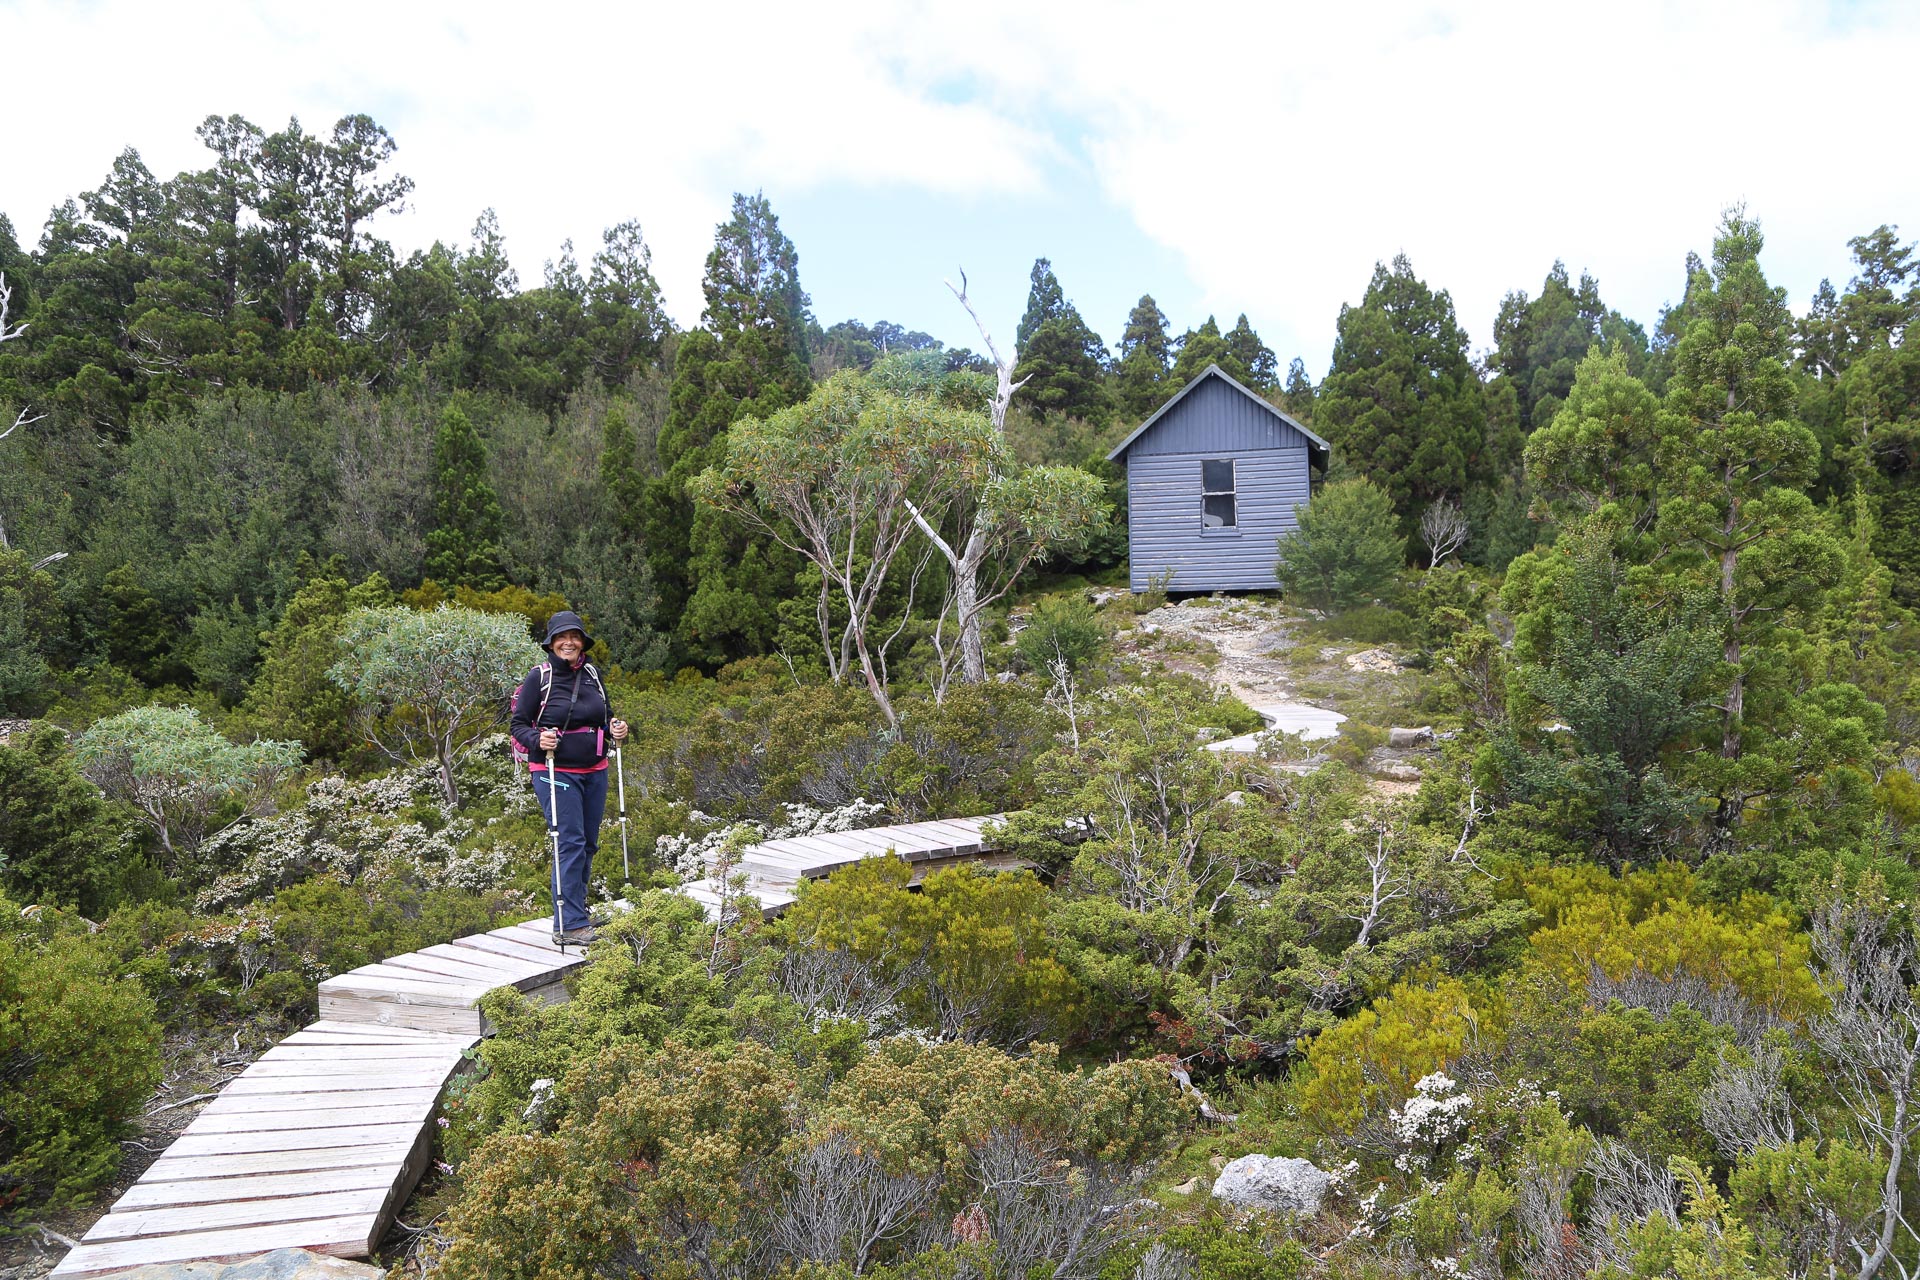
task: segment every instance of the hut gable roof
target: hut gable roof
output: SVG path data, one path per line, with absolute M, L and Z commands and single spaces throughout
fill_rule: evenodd
M 1291 434 L 1295 432 L 1305 439 L 1312 464 L 1324 472 L 1330 461 L 1331 447 L 1326 441 L 1243 385 L 1215 364 L 1209 364 L 1205 369 L 1143 422 L 1108 454 L 1109 461 L 1121 461 L 1134 446 L 1171 414 L 1199 388 L 1213 378 L 1257 407 L 1272 425 L 1274 432 L 1273 448 L 1295 443 Z

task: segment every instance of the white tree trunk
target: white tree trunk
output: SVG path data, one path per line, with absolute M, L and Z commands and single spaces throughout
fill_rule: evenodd
M 956 556 L 949 545 L 936 539 L 947 554 L 954 575 L 953 600 L 958 629 L 962 681 L 982 684 L 986 678 L 985 648 L 982 633 L 982 610 L 979 600 L 979 579 L 988 544 L 987 532 L 992 523 L 990 513 L 981 508 L 974 513 L 972 527 L 963 552 Z M 997 387 L 990 414 L 994 432 L 1004 440 L 1005 418 L 1012 396 L 1026 380 L 1013 380 L 1014 361 L 1001 356 L 991 335 L 968 299 L 966 275 L 962 270 L 960 286 L 946 283 L 974 322 L 996 367 Z

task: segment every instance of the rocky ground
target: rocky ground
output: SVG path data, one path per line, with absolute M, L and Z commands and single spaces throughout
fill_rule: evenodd
M 1424 677 L 1407 669 L 1390 648 L 1316 639 L 1310 619 L 1268 596 L 1206 596 L 1171 602 L 1145 614 L 1120 638 L 1123 647 L 1214 682 L 1262 715 L 1272 726 L 1299 739 L 1287 745 L 1296 768 L 1313 768 L 1326 759 L 1327 744 L 1345 730 L 1358 740 L 1377 735 L 1387 740 L 1368 748 L 1363 767 L 1381 794 L 1406 794 L 1418 788 L 1421 764 L 1432 756 L 1432 741 L 1413 734 L 1384 731 L 1425 727 L 1416 708 Z M 1216 745 L 1229 749 L 1257 749 L 1256 734 Z

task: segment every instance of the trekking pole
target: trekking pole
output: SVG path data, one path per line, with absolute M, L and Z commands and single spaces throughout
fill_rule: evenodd
M 624 775 L 623 760 L 620 745 L 616 743 L 614 749 L 618 794 L 620 831 L 622 839 L 623 867 L 625 882 L 631 884 L 631 871 L 628 847 L 628 820 L 624 790 Z
M 549 788 L 548 823 L 553 855 L 554 932 L 556 943 L 564 956 L 565 948 L 562 909 L 560 834 L 557 819 L 557 794 L 555 788 L 556 777 L 554 752 L 550 750 L 546 751 L 547 777 Z

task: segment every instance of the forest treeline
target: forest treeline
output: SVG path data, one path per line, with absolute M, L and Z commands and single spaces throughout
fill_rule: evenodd
M 0 399 L 35 420 L 8 437 L 0 471 L 0 545 L 23 555 L 0 586 L 9 660 L 0 698 L 13 711 L 43 709 L 54 692 L 37 667 L 108 662 L 141 681 L 236 701 L 299 584 L 329 562 L 353 581 L 378 572 L 395 588 L 517 585 L 579 599 L 628 669 L 713 669 L 744 656 L 812 651 L 801 560 L 688 497 L 687 482 L 724 459 L 729 425 L 797 404 L 838 369 L 866 370 L 884 353 L 941 352 L 948 370 L 990 372 L 991 362 L 892 322 L 818 324 L 800 279 L 798 253 L 763 196 L 739 196 L 707 259 L 701 325 L 682 334 L 668 318 L 637 220 L 608 229 L 583 266 L 571 243 L 524 289 L 490 210 L 467 242 L 398 255 L 379 235 L 380 214 L 403 207 L 413 184 L 394 170 L 394 142 L 375 121 L 355 115 L 322 134 L 211 117 L 200 128 L 210 165 L 162 181 L 129 149 L 98 187 L 54 208 L 34 249 L 0 223 L 13 340 L 0 347 Z M 1297 358 L 1285 369 L 1243 316 L 1225 330 L 1213 317 L 1177 336 L 1150 294 L 1139 299 L 1111 349 L 1072 305 L 1046 259 L 1035 262 L 1027 308 L 1010 342 L 1019 386 L 1007 431 L 1020 460 L 1080 466 L 1105 479 L 1114 516 L 1124 520 L 1123 490 L 1104 448 L 1212 362 L 1333 441 L 1341 469 L 1387 490 L 1406 533 L 1435 501 L 1464 511 L 1467 560 L 1499 570 L 1553 527 L 1522 463 L 1525 441 L 1559 414 L 1589 353 L 1607 354 L 1655 397 L 1666 396 L 1686 329 L 1716 306 L 1722 276 L 1758 259 L 1758 228 L 1739 222 L 1726 261 L 1687 258 L 1679 300 L 1649 329 L 1606 307 L 1596 282 L 1554 265 L 1535 297 L 1517 290 L 1503 301 L 1489 351 L 1476 361 L 1447 294 L 1427 286 L 1403 257 L 1381 266 L 1337 319 L 1332 365 L 1316 382 Z M 1864 494 L 1896 600 L 1920 598 L 1920 534 L 1908 482 L 1913 377 L 1898 339 L 1912 306 L 1911 251 L 1884 226 L 1852 241 L 1856 274 L 1843 290 L 1824 284 L 1805 316 L 1793 316 L 1761 279 L 1746 304 L 1781 378 L 1756 412 L 1812 431 L 1819 455 L 1795 483 L 1816 505 Z M 1097 569 L 1122 558 L 1124 532 L 1115 528 L 1073 550 L 1070 566 Z M 25 567 L 63 552 L 60 573 L 43 580 Z M 435 557 L 434 535 L 475 549 Z M 599 513 L 592 538 L 571 514 Z
M 0 687 L 0 803 L 0 1222 L 81 1206 L 119 1169 L 127 1118 L 204 1042 L 260 1047 L 312 1012 L 316 979 L 542 909 L 544 826 L 494 731 L 550 613 L 577 607 L 625 718 L 636 877 L 603 847 L 596 892 L 628 900 L 562 1007 L 489 996 L 497 1031 L 449 1100 L 409 1266 L 459 1276 L 1653 1277 L 1891 1276 L 1920 1264 L 1906 1206 L 1920 1190 L 1920 940 L 1911 909 L 1920 800 L 1920 503 L 1911 465 L 1920 413 L 1915 250 L 1886 225 L 1850 241 L 1851 265 L 1798 316 L 1766 276 L 1759 221 L 1730 209 L 1650 325 L 1623 316 L 1561 266 L 1503 302 L 1489 351 L 1472 353 L 1449 298 L 1399 256 L 1356 283 L 1320 377 L 1268 349 L 1244 316 L 1181 331 L 1144 295 L 1108 345 L 1042 258 L 1018 329 L 955 350 L 900 322 L 819 324 L 770 202 L 739 194 L 706 262 L 700 325 L 670 322 L 636 221 L 522 286 L 488 212 L 468 242 L 397 256 L 378 231 L 411 192 L 385 130 L 357 115 L 320 134 L 210 117 L 207 168 L 160 180 L 129 150 L 98 188 L 56 207 L 32 249 L 1 221 Z M 1273 624 L 1299 690 L 1349 714 L 1331 744 L 1277 738 L 1245 757 L 1206 749 L 1259 719 L 1204 677 L 1212 656 L 1126 584 L 1125 484 L 1106 451 L 1210 363 L 1331 441 L 1334 461 L 1276 556 L 1286 599 L 1191 601 L 1186 609 Z M 905 864 L 873 859 L 805 888 L 782 919 L 705 914 L 670 888 L 767 836 L 988 812 L 1022 872 L 944 871 L 912 887 Z M 1205 1195 L 1219 1156 L 1302 1155 L 1332 1175 L 1316 1214 L 1235 1216 Z M 1409 759 L 1381 756 L 1394 726 L 1433 725 L 1439 742 Z M 1388 649 L 1385 675 L 1345 666 L 1356 647 Z

